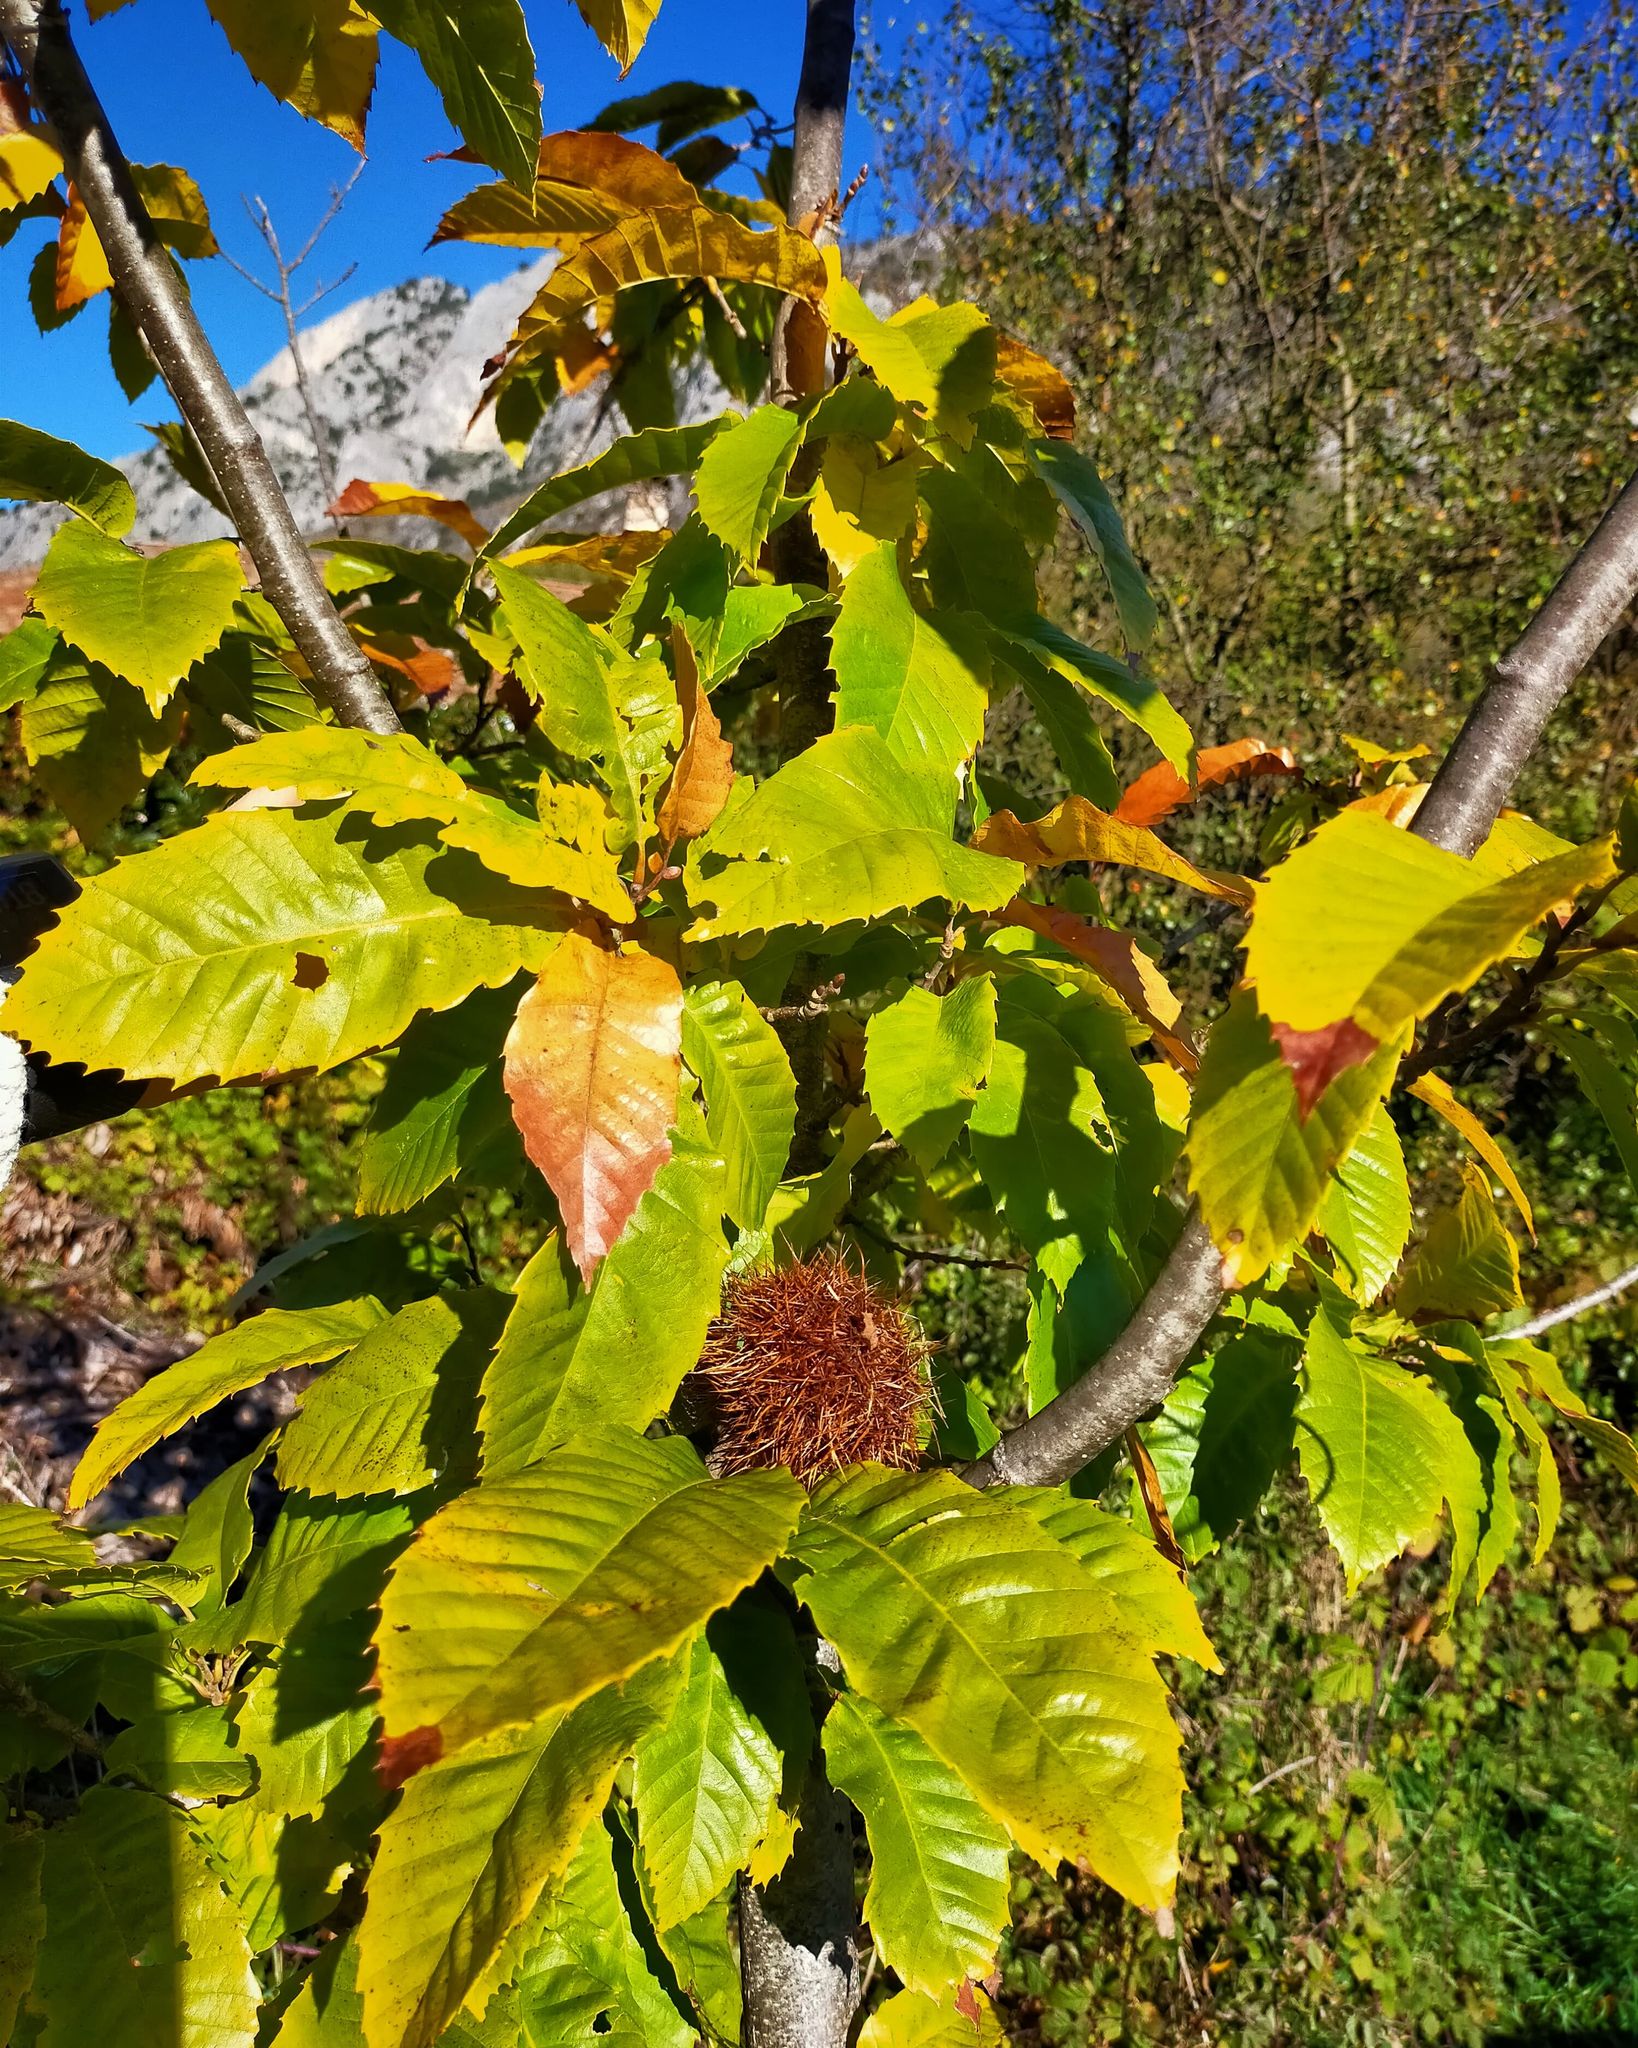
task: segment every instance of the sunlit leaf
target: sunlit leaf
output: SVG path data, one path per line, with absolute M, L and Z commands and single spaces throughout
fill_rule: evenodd
M 673 635 L 677 685 L 683 725 L 682 743 L 670 781 L 656 811 L 656 829 L 663 847 L 671 848 L 708 830 L 727 802 L 734 780 L 732 745 L 723 738 L 720 722 L 701 682 L 692 650 L 679 624 Z
M 263 0 L 208 0 L 209 10 L 254 78 L 280 99 L 339 133 L 356 149 L 362 150 L 365 118 L 373 89 L 377 51 L 376 22 L 353 0 L 299 0 L 270 9 Z
M 1346 1157 L 1333 1171 L 1317 1215 L 1317 1225 L 1332 1248 L 1351 1294 L 1364 1305 L 1373 1302 L 1397 1272 L 1411 1230 L 1411 1197 L 1404 1157 L 1395 1127 L 1386 1107 L 1381 1105 Z
M 1534 1236 L 1533 1210 L 1513 1166 L 1501 1147 L 1469 1109 L 1458 1100 L 1449 1086 L 1439 1075 L 1431 1072 L 1418 1076 L 1407 1091 L 1430 1107 L 1458 1132 L 1480 1157 L 1517 1206 L 1528 1231 Z
M 1487 1178 L 1469 1163 L 1463 1167 L 1463 1193 L 1455 1205 L 1436 1212 L 1423 1239 L 1407 1263 L 1394 1296 L 1394 1308 L 1401 1316 L 1448 1315 L 1480 1320 L 1522 1306 L 1517 1245 L 1498 1217 Z
M 556 943 L 554 899 L 491 879 L 472 858 L 416 836 L 412 827 L 387 832 L 346 814 L 304 818 L 284 810 L 225 813 L 92 879 L 37 948 L 7 1004 L 8 1029 L 53 1057 L 181 1081 L 327 1067 L 396 1038 L 420 1009 L 451 1007 L 478 986 L 507 982 L 523 967 L 539 968 Z M 254 913 L 249 917 L 239 880 L 248 871 L 260 877 Z
M 1242 902 L 1249 900 L 1250 886 L 1233 877 L 1204 871 L 1166 845 L 1152 832 L 1099 809 L 1080 796 L 1071 796 L 1044 817 L 1023 823 L 1007 810 L 992 813 L 973 838 L 979 848 L 1033 866 L 1055 866 L 1082 861 L 1134 867 L 1223 899 Z
M 970 757 L 983 734 L 986 688 L 964 657 L 934 623 L 916 609 L 900 575 L 894 546 L 885 543 L 865 556 L 847 580 L 832 637 L 831 664 L 837 679 L 836 715 L 838 726 L 871 726 L 908 770 L 924 774 L 941 767 L 954 774 Z
M 653 429 L 620 438 L 593 460 L 550 479 L 527 497 L 496 529 L 479 553 L 482 559 L 505 553 L 529 534 L 574 507 L 632 483 L 693 472 L 723 421 L 712 420 L 673 429 Z
M 45 791 L 64 813 L 84 844 L 101 838 L 125 808 L 137 801 L 177 744 L 182 728 L 182 705 L 174 697 L 156 717 L 137 688 L 98 664 L 84 662 L 53 636 L 44 669 L 23 705 L 19 729 L 24 753 Z
M 375 1299 L 365 1298 L 322 1308 L 293 1311 L 270 1309 L 219 1335 L 152 1378 L 102 1420 L 75 1471 L 68 1494 L 71 1507 L 83 1506 L 148 1449 L 227 1397 L 253 1386 L 274 1373 L 303 1365 L 320 1364 L 348 1349 L 387 1315 Z
M 729 425 L 713 438 L 700 459 L 696 480 L 696 506 L 701 521 L 742 565 L 753 562 L 759 553 L 801 444 L 803 425 L 798 413 L 779 405 L 764 405 Z
M 1151 1907 L 1164 1902 L 1173 1881 L 1181 1803 L 1176 1734 L 1150 1657 L 1081 1563 L 1029 1515 L 991 1494 L 975 1495 L 950 1473 L 903 1474 L 865 1465 L 819 1485 L 792 1549 L 805 1571 L 793 1581 L 859 1691 L 885 1714 L 909 1724 L 1026 1851 L 1044 1862 L 1081 1861 L 1127 1897 Z
M 726 1165 L 725 1206 L 728 1214 L 744 1229 L 760 1229 L 788 1162 L 795 1121 L 796 1086 L 783 1044 L 738 983 L 695 983 L 685 990 L 682 1045 L 684 1059 L 701 1084 L 705 1098 L 708 1133 Z
M 983 1978 L 994 1968 L 1000 1935 L 1009 1922 L 1008 1839 L 963 1783 L 909 1726 L 882 1713 L 856 1694 L 842 1694 L 833 1702 L 822 1729 L 828 1775 L 863 1814 L 871 1855 L 871 1879 L 863 1907 L 880 1963 L 895 1971 L 908 1990 L 936 1995 L 970 1977 Z
M 659 0 L 576 0 L 580 13 L 624 72 L 630 68 L 641 49 L 659 9 Z
M 953 839 L 954 788 L 944 780 L 909 774 L 872 729 L 852 727 L 825 736 L 766 780 L 746 802 L 729 811 L 698 848 L 729 863 L 713 871 L 691 869 L 690 901 L 704 912 L 689 933 L 695 939 L 769 930 L 789 922 L 793 904 L 805 922 L 829 926 L 939 898 L 977 909 L 995 908 L 1014 893 L 1022 877 L 1018 867 L 963 847 Z
M 804 1498 L 789 1474 L 758 1472 L 711 1480 L 693 1449 L 680 1437 L 653 1441 L 611 1428 L 553 1452 L 516 1478 L 486 1482 L 452 1502 L 422 1527 L 395 1568 L 382 1599 L 377 1668 L 390 1769 L 399 1778 L 501 1730 L 528 1725 L 671 1653 L 781 1552 Z
M 475 155 L 525 190 L 533 178 L 541 134 L 541 105 L 525 14 L 518 0 L 382 0 L 370 9 L 383 28 L 415 50 L 429 79 L 440 93 L 446 115 Z
M 466 502 L 408 484 L 369 482 L 354 478 L 326 510 L 329 517 L 347 521 L 368 517 L 421 517 L 434 521 L 457 534 L 476 550 L 481 549 L 489 537 L 487 529 L 475 518 Z
M 680 1069 L 682 992 L 675 970 L 659 957 L 631 949 L 617 955 L 572 932 L 562 942 L 520 1005 L 505 1051 L 505 1083 L 526 1150 L 556 1194 L 571 1252 L 585 1280 L 619 1237 L 669 1153 Z
M 237 549 L 226 541 L 203 542 L 144 557 L 82 521 L 70 521 L 54 535 L 32 595 L 37 611 L 92 662 L 99 662 L 139 688 L 156 715 L 193 663 L 217 644 L 230 623 L 243 582 Z
M 1194 799 L 1194 795 L 1232 779 L 1299 773 L 1297 763 L 1289 749 L 1268 746 L 1256 739 L 1245 739 L 1199 750 L 1196 760 L 1194 790 L 1169 762 L 1158 763 L 1138 777 L 1122 794 L 1114 814 L 1131 825 L 1152 826 Z
M 809 510 L 814 534 L 842 577 L 848 578 L 885 543 L 898 541 L 915 517 L 918 469 L 911 459 L 883 464 L 869 442 L 833 432 L 823 450 L 820 473 Z

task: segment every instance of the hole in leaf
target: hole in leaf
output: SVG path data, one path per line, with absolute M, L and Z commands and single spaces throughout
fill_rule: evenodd
M 299 989 L 310 990 L 322 987 L 328 979 L 330 970 L 326 962 L 318 956 L 306 953 L 298 952 L 295 959 L 294 983 Z

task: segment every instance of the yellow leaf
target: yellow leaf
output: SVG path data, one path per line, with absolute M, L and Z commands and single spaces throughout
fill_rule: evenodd
M 376 23 L 354 0 L 283 0 L 276 7 L 265 0 L 207 0 L 211 13 L 255 79 L 278 98 L 343 136 L 356 149 L 363 150 L 365 120 L 373 89 L 377 52 Z
M 872 443 L 850 436 L 830 436 L 825 443 L 819 480 L 810 510 L 814 534 L 844 579 L 884 541 L 896 541 L 908 528 L 915 514 L 917 491 L 917 465 L 909 458 L 883 466 Z
M 44 135 L 24 128 L 16 132 L 0 134 L 0 211 L 5 211 L 33 200 L 46 190 L 63 169 L 61 153 Z
M 1535 1236 L 1532 1208 L 1512 1166 L 1500 1146 L 1470 1110 L 1458 1100 L 1446 1082 L 1435 1073 L 1421 1075 L 1407 1091 L 1431 1108 L 1456 1130 L 1479 1155 L 1505 1189 L 1518 1208 L 1533 1240 Z
M 973 844 L 982 850 L 1035 867 L 1087 861 L 1134 867 L 1229 901 L 1249 901 L 1250 886 L 1235 877 L 1205 872 L 1164 844 L 1153 832 L 1100 809 L 1084 798 L 1074 794 L 1041 819 L 1024 823 L 1007 810 L 993 813 L 974 836 Z
M 1043 433 L 1050 439 L 1072 440 L 1076 414 L 1075 394 L 1066 377 L 1049 360 L 1010 335 L 1000 334 L 997 338 L 996 372 L 1001 382 L 1030 409 Z
M 619 64 L 623 73 L 628 70 L 640 52 L 659 10 L 660 0 L 575 0 L 580 13 L 604 46 Z
M 699 192 L 667 158 L 621 135 L 565 130 L 542 139 L 534 189 L 525 195 L 506 182 L 483 186 L 465 196 L 445 213 L 432 237 L 433 243 L 455 239 L 517 247 L 554 247 L 566 253 L 630 215 L 655 207 L 700 206 Z
M 1517 1246 L 1497 1215 L 1487 1179 L 1472 1164 L 1463 1165 L 1464 1192 L 1456 1205 L 1437 1212 L 1424 1239 L 1405 1266 L 1394 1297 L 1395 1311 L 1407 1318 L 1418 1315 L 1455 1316 L 1477 1320 L 1522 1306 Z

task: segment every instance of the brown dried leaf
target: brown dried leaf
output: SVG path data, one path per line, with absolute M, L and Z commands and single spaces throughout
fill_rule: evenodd
M 1180 1001 L 1159 970 L 1130 934 L 1094 923 L 1071 912 L 1036 904 L 1019 897 L 997 914 L 997 922 L 1029 928 L 1049 938 L 1089 966 L 1105 981 L 1136 1018 L 1149 1027 L 1157 1045 L 1183 1073 L 1193 1073 L 1198 1066 L 1198 1054 L 1189 1039 L 1174 1029 L 1182 1015 Z
M 1195 792 L 1168 762 L 1144 772 L 1124 793 L 1113 815 L 1132 825 L 1151 826 L 1207 789 L 1232 778 L 1299 773 L 1295 756 L 1285 747 L 1272 747 L 1259 739 L 1247 738 L 1202 750 L 1197 757 L 1197 784 Z
M 672 966 L 635 948 L 616 955 L 575 932 L 565 936 L 521 1004 L 504 1050 L 504 1082 L 526 1151 L 556 1195 L 570 1251 L 585 1281 L 620 1235 L 670 1152 L 680 1070 L 682 990 Z
M 674 621 L 672 633 L 678 693 L 683 715 L 683 741 L 671 780 L 658 809 L 657 822 L 659 840 L 665 848 L 702 834 L 714 823 L 726 803 L 734 777 L 731 743 L 722 738 L 720 723 L 700 680 L 694 653 L 680 624 Z
M 1082 860 L 1137 868 L 1228 900 L 1249 902 L 1252 890 L 1241 878 L 1201 870 L 1145 828 L 1101 809 L 1075 794 L 1042 818 L 1025 824 L 1009 811 L 994 812 L 974 836 L 973 845 L 982 851 L 1034 867 L 1059 865 Z

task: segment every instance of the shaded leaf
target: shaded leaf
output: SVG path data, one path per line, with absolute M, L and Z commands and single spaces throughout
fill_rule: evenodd
M 1158 1418 L 1144 1427 L 1146 1439 L 1166 1490 L 1175 1532 L 1186 1557 L 1194 1562 L 1212 1552 L 1253 1513 L 1293 1446 L 1296 1399 L 1296 1345 L 1270 1331 L 1253 1329 L 1229 1338 L 1214 1354 L 1194 1365 L 1175 1385 Z
M 62 503 L 113 537 L 125 534 L 136 519 L 136 503 L 129 482 L 120 471 L 68 442 L 14 421 L 0 419 L 0 498 Z
M 176 746 L 182 730 L 181 705 L 173 699 L 156 717 L 137 688 L 98 664 L 83 662 L 54 636 L 45 667 L 23 705 L 19 731 L 25 754 L 46 793 L 62 809 L 83 844 L 97 841 L 142 793 Z
M 505 553 L 523 538 L 575 506 L 638 481 L 693 472 L 723 421 L 713 420 L 671 429 L 652 429 L 623 437 L 592 461 L 566 471 L 539 486 L 495 530 L 479 552 L 481 560 Z
M 70 1507 L 81 1507 L 148 1449 L 224 1399 L 259 1383 L 271 1374 L 302 1365 L 320 1364 L 341 1354 L 386 1317 L 386 1310 L 374 1299 L 367 1298 L 312 1310 L 267 1310 L 212 1339 L 195 1352 L 151 1378 L 101 1421 L 73 1476 L 69 1492 Z
M 1419 1315 L 1449 1315 L 1478 1320 L 1524 1306 L 1519 1287 L 1518 1248 L 1497 1214 L 1487 1178 L 1469 1163 L 1463 1166 L 1463 1192 L 1456 1205 L 1438 1211 L 1405 1268 L 1394 1296 L 1395 1312 L 1407 1318 Z
M 924 1174 L 930 1173 L 965 1127 L 995 1056 L 996 990 L 990 976 L 975 976 L 962 980 L 944 997 L 916 987 L 873 1013 L 867 1026 L 865 1080 L 871 1103 L 886 1130 L 903 1143 Z
M 1092 460 L 1064 440 L 1036 442 L 1031 450 L 1036 468 L 1093 549 L 1110 589 L 1125 639 L 1132 648 L 1146 648 L 1158 620 L 1157 606 L 1130 548 L 1119 513 Z
M 60 1574 L 82 1572 L 96 1565 L 96 1556 L 89 1533 L 66 1525 L 45 1508 L 10 1500 L 0 1501 L 0 1589 L 13 1590 L 36 1578 L 51 1579 Z
M 842 578 L 849 578 L 885 544 L 897 543 L 914 520 L 917 500 L 917 465 L 910 458 L 883 463 L 870 442 L 832 430 L 822 455 L 819 476 L 809 508 L 814 534 Z

